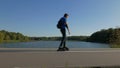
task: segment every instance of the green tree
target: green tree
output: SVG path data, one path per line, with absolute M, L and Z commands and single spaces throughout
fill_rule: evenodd
M 4 33 L 0 32 L 0 42 L 3 42 L 4 38 Z
M 120 28 L 114 28 L 116 29 L 111 28 L 110 29 L 106 29 L 105 31 L 105 29 L 100 31 L 98 31 L 92 34 L 88 39 L 88 41 L 93 42 L 99 42 L 113 44 L 120 44 Z
M 3 30 L 1 30 L 0 33 L 0 42 L 4 42 L 5 40 L 5 42 L 10 40 L 14 40 L 13 41 L 15 40 L 22 41 L 29 41 L 29 38 L 28 37 L 23 35 L 23 34 L 20 33 L 10 32 Z

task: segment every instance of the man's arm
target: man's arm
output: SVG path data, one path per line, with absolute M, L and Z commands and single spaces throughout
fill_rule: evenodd
M 69 36 L 70 35 L 70 31 L 67 23 L 66 22 L 66 27 L 68 31 Z

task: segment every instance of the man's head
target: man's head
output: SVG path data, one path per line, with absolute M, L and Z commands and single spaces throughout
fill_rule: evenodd
M 68 18 L 69 15 L 66 13 L 65 12 L 64 17 Z

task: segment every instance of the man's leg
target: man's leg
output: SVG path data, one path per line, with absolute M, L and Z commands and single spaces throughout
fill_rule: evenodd
M 63 47 L 65 51 L 69 51 L 69 48 L 66 47 L 66 29 L 63 34 L 64 39 L 63 46 Z
M 65 31 L 66 33 L 65 29 L 61 29 L 62 38 L 61 41 L 59 48 L 62 48 L 64 43 L 65 46 L 65 41 L 66 35 Z
M 64 47 L 66 47 L 66 29 L 63 34 L 64 39 L 63 46 Z

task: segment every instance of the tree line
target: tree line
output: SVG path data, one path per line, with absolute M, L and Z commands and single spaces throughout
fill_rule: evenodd
M 0 33 L 0 42 L 12 41 L 11 40 L 14 42 L 15 41 L 29 41 L 30 40 L 29 37 L 25 36 L 22 34 L 18 32 L 19 33 L 14 32 L 10 32 L 3 30 L 1 30 Z
M 61 37 L 30 37 L 31 40 L 37 40 L 35 41 L 46 40 L 50 40 L 57 41 L 61 40 Z M 89 36 L 69 36 L 68 35 L 67 40 L 70 40 L 75 41 L 73 40 L 78 41 L 87 41 L 87 40 Z
M 90 36 L 69 36 L 68 35 L 67 40 L 70 40 L 75 41 L 73 40 L 77 41 L 81 41 L 94 42 L 104 43 L 111 44 L 120 45 L 120 28 L 111 28 L 107 29 L 103 29 L 99 31 L 95 32 Z M 37 41 L 46 40 L 44 41 L 49 40 L 57 41 L 55 40 L 61 40 L 61 37 L 31 37 L 25 36 L 22 34 L 18 32 L 19 33 L 14 32 L 10 32 L 3 30 L 1 30 L 0 33 L 0 42 L 3 42 L 9 40 L 25 41 Z
M 97 42 L 104 43 L 113 44 L 120 45 L 120 28 L 110 28 L 108 29 L 103 29 L 92 34 L 87 40 L 87 41 L 92 42 Z
M 31 37 L 25 36 L 21 33 L 17 32 L 11 32 L 4 30 L 0 30 L 0 42 L 6 42 L 13 41 L 11 42 L 19 41 L 17 42 L 28 41 L 37 41 L 46 40 L 44 41 L 51 40 L 52 41 L 61 40 L 61 37 Z M 67 40 L 71 40 L 80 41 L 86 41 L 88 37 L 89 36 L 71 36 L 67 37 Z

